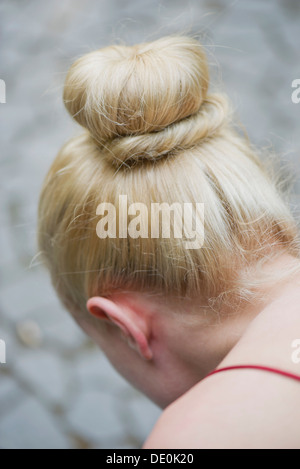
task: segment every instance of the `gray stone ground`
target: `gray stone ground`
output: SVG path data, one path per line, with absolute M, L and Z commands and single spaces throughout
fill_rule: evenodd
M 63 108 L 61 97 L 64 74 L 74 58 L 92 49 L 120 40 L 131 43 L 143 41 L 179 31 L 200 35 L 209 53 L 216 81 L 224 84 L 234 103 L 237 111 L 254 142 L 279 151 L 287 173 L 295 175 L 295 193 L 292 198 L 292 207 L 298 217 L 300 197 L 299 158 L 300 136 L 299 130 L 300 106 L 291 103 L 291 81 L 300 77 L 299 40 L 300 3 L 296 0 L 234 0 L 192 0 L 184 2 L 177 0 L 54 0 L 47 2 L 35 0 L 0 0 L 1 42 L 0 77 L 5 80 L 7 87 L 7 104 L 0 104 L 1 132 L 0 244 L 1 248 L 0 265 L 0 338 L 7 342 L 7 365 L 0 365 L 0 448 L 138 448 L 161 412 L 118 376 L 101 353 L 81 332 L 58 303 L 46 273 L 35 258 L 36 207 L 42 180 L 54 156 L 63 142 L 74 133 L 75 127 Z

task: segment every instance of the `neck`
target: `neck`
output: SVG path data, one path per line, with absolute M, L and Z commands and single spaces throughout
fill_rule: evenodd
M 183 337 L 190 337 L 185 347 L 177 350 L 177 357 L 181 359 L 183 374 L 190 377 L 190 383 L 196 384 L 200 381 L 218 366 L 226 357 L 242 338 L 246 333 L 255 318 L 281 296 L 290 285 L 292 281 L 290 277 L 285 280 L 278 283 L 271 283 L 258 289 L 258 294 L 253 302 L 242 302 L 238 305 L 231 306 L 227 306 L 218 314 L 212 311 L 209 318 L 207 313 L 203 319 L 203 311 L 198 305 L 189 320 L 183 319 Z M 285 269 L 292 268 L 295 264 L 295 258 L 288 255 L 282 255 L 271 262 L 265 264 L 261 273 L 263 275 L 280 273 Z M 189 327 L 189 331 L 185 330 L 185 327 Z

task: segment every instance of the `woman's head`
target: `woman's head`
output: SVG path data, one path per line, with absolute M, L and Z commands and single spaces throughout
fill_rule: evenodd
M 52 277 L 53 284 L 63 302 L 81 324 L 89 323 L 86 329 L 92 329 L 85 303 L 91 298 L 110 299 L 127 293 L 144 295 L 170 305 L 177 297 L 182 311 L 186 302 L 197 300 L 204 307 L 216 306 L 219 298 L 218 308 L 228 300 L 236 302 L 250 298 L 254 293 L 256 267 L 280 253 L 298 256 L 298 235 L 296 225 L 278 191 L 259 158 L 245 137 L 234 128 L 226 97 L 218 93 L 209 93 L 209 72 L 204 50 L 195 39 L 176 36 L 163 38 L 153 42 L 129 47 L 116 45 L 87 54 L 75 62 L 70 69 L 65 82 L 64 101 L 69 112 L 85 129 L 84 133 L 68 142 L 58 154 L 45 180 L 39 207 L 39 245 Z M 184 214 L 191 225 L 204 235 L 204 241 L 194 249 L 187 248 Z M 165 215 L 168 219 L 171 233 L 161 231 L 159 223 Z M 159 208 L 170 207 L 169 217 Z M 159 212 L 157 217 L 151 217 L 153 206 Z M 196 204 L 203 204 L 204 211 L 195 209 Z M 89 303 L 89 311 L 97 309 L 96 305 Z M 106 232 L 99 236 L 99 225 Z M 182 237 L 177 231 L 183 226 Z

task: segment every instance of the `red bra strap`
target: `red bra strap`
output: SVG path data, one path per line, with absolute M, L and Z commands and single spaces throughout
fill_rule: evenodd
M 218 369 L 215 370 L 205 377 L 207 378 L 208 377 L 222 372 L 234 370 L 239 370 L 248 369 L 264 371 L 277 374 L 294 380 L 300 382 L 300 376 L 296 375 L 292 373 L 277 369 L 264 366 L 254 365 L 240 365 L 236 366 L 231 366 Z

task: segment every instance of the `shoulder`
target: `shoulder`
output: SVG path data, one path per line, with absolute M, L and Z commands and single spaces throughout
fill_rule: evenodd
M 300 449 L 299 423 L 300 415 L 299 404 L 300 384 L 278 376 L 257 371 L 246 370 L 230 372 L 213 376 L 204 381 L 165 410 L 146 442 L 143 448 L 164 449 L 189 448 L 202 449 Z
M 175 448 L 224 449 L 295 448 L 300 449 L 300 438 L 298 428 L 300 413 L 299 399 L 300 393 L 300 383 L 278 375 L 257 370 L 234 370 L 214 375 L 202 381 L 165 410 L 143 448 Z M 242 364 L 267 366 L 277 368 L 300 375 L 300 364 L 292 359 L 295 350 L 292 346 L 298 338 L 300 344 L 300 291 L 291 289 L 255 319 L 242 339 L 219 366 L 220 368 Z

